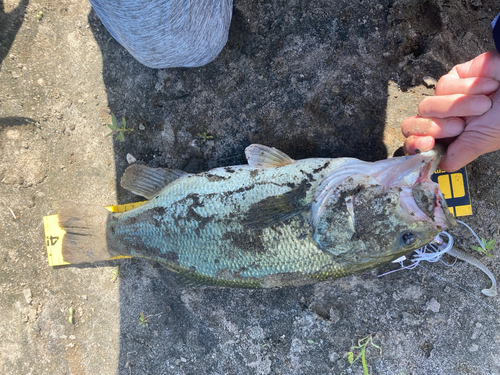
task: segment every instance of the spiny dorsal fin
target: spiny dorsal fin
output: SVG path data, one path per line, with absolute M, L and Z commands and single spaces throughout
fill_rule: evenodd
M 256 168 L 266 168 L 277 167 L 295 163 L 295 160 L 291 159 L 288 155 L 274 148 L 273 148 L 258 144 L 252 144 L 245 149 L 245 154 L 249 165 Z
M 152 198 L 155 196 L 166 186 L 177 179 L 188 175 L 188 173 L 180 170 L 157 168 L 153 168 L 142 165 L 134 164 L 127 168 L 120 182 L 121 186 L 135 194 L 140 195 L 148 199 Z
M 307 183 L 299 186 L 284 194 L 268 197 L 252 205 L 243 221 L 244 224 L 251 229 L 257 230 L 266 228 L 291 218 L 311 206 L 305 199 L 307 191 L 307 189 L 311 186 Z

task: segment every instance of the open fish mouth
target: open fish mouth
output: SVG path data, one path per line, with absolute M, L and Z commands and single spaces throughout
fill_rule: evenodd
M 406 211 L 410 213 L 414 221 L 421 221 L 434 222 L 438 230 L 443 230 L 450 229 L 456 225 L 456 221 L 448 209 L 444 198 L 439 188 L 439 185 L 430 180 L 415 184 L 409 193 L 405 189 L 400 196 L 402 206 Z
M 450 213 L 445 200 L 440 190 L 439 185 L 431 180 L 432 175 L 436 169 L 445 150 L 442 145 L 437 144 L 434 149 L 426 152 L 401 158 L 388 159 L 385 166 L 380 165 L 381 169 L 373 174 L 373 176 L 377 182 L 389 187 L 394 186 L 401 187 L 400 202 L 403 209 L 409 215 L 404 215 L 407 222 L 427 221 L 425 222 L 435 223 L 437 229 L 441 231 L 452 228 L 457 225 L 453 215 Z
M 419 155 L 422 159 L 422 165 L 418 172 L 418 176 L 411 187 L 411 191 L 404 188 L 400 197 L 402 206 L 406 211 L 410 213 L 414 221 L 421 221 L 434 222 L 438 230 L 444 230 L 453 228 L 457 223 L 447 207 L 445 199 L 440 190 L 439 185 L 431 180 L 432 175 L 436 169 L 444 152 L 443 146 L 437 145 L 434 149 L 426 153 Z
M 374 170 L 372 176 L 380 184 L 390 187 L 396 186 L 407 187 L 411 187 L 421 182 L 430 181 L 430 178 L 436 169 L 445 151 L 443 146 L 437 144 L 432 150 L 414 155 L 403 157 L 393 158 L 384 160 L 374 163 Z

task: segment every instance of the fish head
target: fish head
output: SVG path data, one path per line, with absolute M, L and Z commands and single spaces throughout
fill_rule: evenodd
M 430 177 L 435 170 L 444 151 L 437 147 L 431 151 L 411 156 L 393 158 L 373 163 L 349 160 L 344 167 L 334 171 L 326 177 L 319 186 L 312 207 L 312 223 L 314 230 L 313 237 L 321 249 L 333 255 L 336 261 L 343 262 L 354 271 L 371 268 L 391 261 L 413 250 L 430 243 L 440 231 L 453 228 L 456 223 L 437 184 L 432 181 Z

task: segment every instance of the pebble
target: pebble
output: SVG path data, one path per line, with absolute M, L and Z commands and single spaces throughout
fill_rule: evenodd
M 476 344 L 474 344 L 469 348 L 469 352 L 477 352 L 479 348 L 480 347 Z
M 440 304 L 435 300 L 437 299 L 432 298 L 431 300 L 426 303 L 426 310 L 430 310 L 436 313 L 439 312 L 440 308 Z
M 436 86 L 437 82 L 437 80 L 431 77 L 427 76 L 422 78 L 426 86 L 430 87 L 432 86 Z
M 32 293 L 30 289 L 28 288 L 29 289 L 24 289 L 23 292 L 25 299 L 27 304 L 31 304 L 32 300 Z
M 128 153 L 127 152 L 126 159 L 129 164 L 135 163 L 136 162 L 136 158 L 132 155 Z

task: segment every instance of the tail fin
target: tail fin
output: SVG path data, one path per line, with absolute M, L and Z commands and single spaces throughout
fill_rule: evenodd
M 84 263 L 107 260 L 112 257 L 108 250 L 106 235 L 106 224 L 112 214 L 107 210 L 99 206 L 87 205 L 82 205 L 71 202 L 64 202 L 59 214 L 59 226 L 66 231 L 62 244 L 62 251 L 63 259 L 68 262 L 73 264 Z

